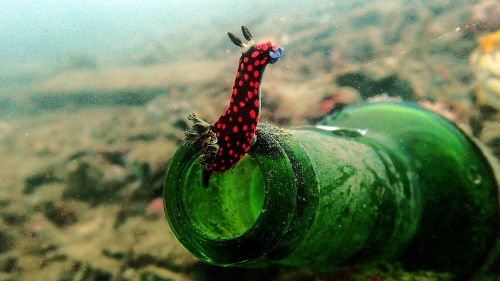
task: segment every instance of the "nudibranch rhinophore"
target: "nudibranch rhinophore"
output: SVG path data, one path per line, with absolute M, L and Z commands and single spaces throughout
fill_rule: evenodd
M 268 64 L 274 64 L 283 54 L 284 48 L 269 42 L 256 45 L 247 27 L 241 26 L 242 32 L 248 43 L 243 43 L 241 39 L 229 32 L 227 33 L 232 42 L 243 50 L 239 62 L 229 104 L 220 117 L 214 123 L 210 124 L 202 120 L 193 113 L 187 118 L 193 122 L 193 127 L 186 132 L 186 144 L 197 145 L 201 147 L 201 155 L 200 162 L 202 166 L 209 174 L 230 169 L 247 153 L 256 140 L 255 132 L 260 118 L 261 98 L 260 88 L 264 70 Z

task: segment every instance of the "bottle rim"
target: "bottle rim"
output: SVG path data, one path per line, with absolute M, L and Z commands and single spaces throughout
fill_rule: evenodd
M 183 246 L 194 255 L 208 263 L 234 265 L 252 261 L 264 256 L 274 247 L 285 233 L 291 223 L 295 210 L 297 190 L 295 184 L 295 174 L 287 154 L 278 141 L 274 138 L 262 133 L 257 133 L 258 141 L 251 149 L 248 154 L 260 169 L 264 184 L 264 201 L 262 209 L 255 222 L 248 230 L 237 236 L 230 238 L 215 239 L 206 235 L 188 221 L 189 214 L 183 205 L 185 201 L 181 197 L 185 170 L 199 159 L 199 149 L 186 145 L 180 146 L 172 159 L 166 175 L 163 193 L 165 213 L 171 229 L 174 234 Z

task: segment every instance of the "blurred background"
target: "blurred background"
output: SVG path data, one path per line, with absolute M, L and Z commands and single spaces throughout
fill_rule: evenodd
M 123 1 L 0 0 L 0 280 L 364 280 L 451 280 L 453 276 L 445 272 L 407 272 L 396 264 L 383 263 L 366 268 L 354 267 L 326 274 L 277 266 L 263 270 L 218 268 L 200 263 L 190 256 L 173 237 L 164 218 L 161 196 L 164 172 L 189 123 L 186 118 L 192 111 L 206 120 L 215 120 L 228 103 L 240 50 L 227 39 L 227 30 L 240 35 L 240 25 L 248 26 L 257 42 L 270 40 L 285 47 L 285 55 L 277 64 L 269 66 L 263 79 L 262 121 L 285 127 L 313 124 L 324 116 L 346 105 L 380 101 L 410 101 L 437 112 L 486 144 L 500 158 L 500 4 L 495 0 L 469 1 L 358 0 L 346 1 L 279 1 L 179 0 Z M 500 280 L 494 266 L 484 274 L 484 280 Z

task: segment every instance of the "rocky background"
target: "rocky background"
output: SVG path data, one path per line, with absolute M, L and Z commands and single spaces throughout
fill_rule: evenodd
M 94 57 L 84 54 L 62 57 L 58 72 L 39 78 L 37 83 L 18 94 L 5 87 L 0 92 L 0 280 L 88 280 L 92 281 L 125 280 L 157 281 L 176 280 L 453 280 L 449 273 L 423 272 L 407 272 L 398 266 L 384 263 L 364 268 L 354 267 L 326 274 L 279 266 L 258 270 L 213 267 L 197 261 L 188 254 L 173 237 L 164 218 L 161 195 L 164 172 L 188 125 L 186 116 L 193 111 L 206 120 L 214 120 L 226 105 L 239 52 L 226 38 L 227 25 L 220 19 L 211 23 L 213 32 L 206 34 L 185 34 L 182 40 L 188 40 L 192 49 L 177 50 L 171 42 L 159 41 L 140 48 L 127 66 L 101 68 Z M 263 13 L 250 16 L 241 23 L 250 27 L 256 39 L 269 39 L 286 47 L 285 57 L 277 64 L 269 67 L 263 82 L 263 121 L 284 127 L 314 123 L 326 114 L 345 105 L 382 100 L 400 100 L 418 103 L 441 114 L 484 142 L 500 158 L 500 89 L 480 83 L 483 62 L 471 59 L 472 54 L 498 54 L 499 46 L 484 51 L 478 43 L 481 37 L 500 29 L 500 5 L 495 1 L 430 1 L 346 1 L 342 4 L 326 3 L 271 19 Z M 481 275 L 477 280 L 500 280 L 499 262 Z M 486 68 L 493 80 L 500 72 L 500 68 Z M 485 91 L 494 95 L 484 99 Z M 238 25 L 228 30 L 237 31 Z

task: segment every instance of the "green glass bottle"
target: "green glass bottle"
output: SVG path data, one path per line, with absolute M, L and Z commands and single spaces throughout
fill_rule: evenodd
M 493 249 L 498 237 L 499 213 L 498 170 L 478 145 L 455 126 L 432 112 L 410 105 L 387 103 L 379 103 L 348 108 L 323 120 L 317 125 L 285 130 L 261 124 L 256 143 L 247 155 L 232 169 L 226 172 L 213 174 L 206 188 L 203 183 L 203 173 L 198 161 L 200 154 L 195 148 L 184 145 L 178 149 L 172 160 L 165 179 L 164 195 L 165 211 L 172 230 L 181 243 L 194 255 L 209 263 L 226 266 L 263 266 L 275 263 L 332 271 L 337 266 L 358 264 L 381 260 L 395 260 L 417 269 L 431 269 L 466 274 L 478 268 Z

